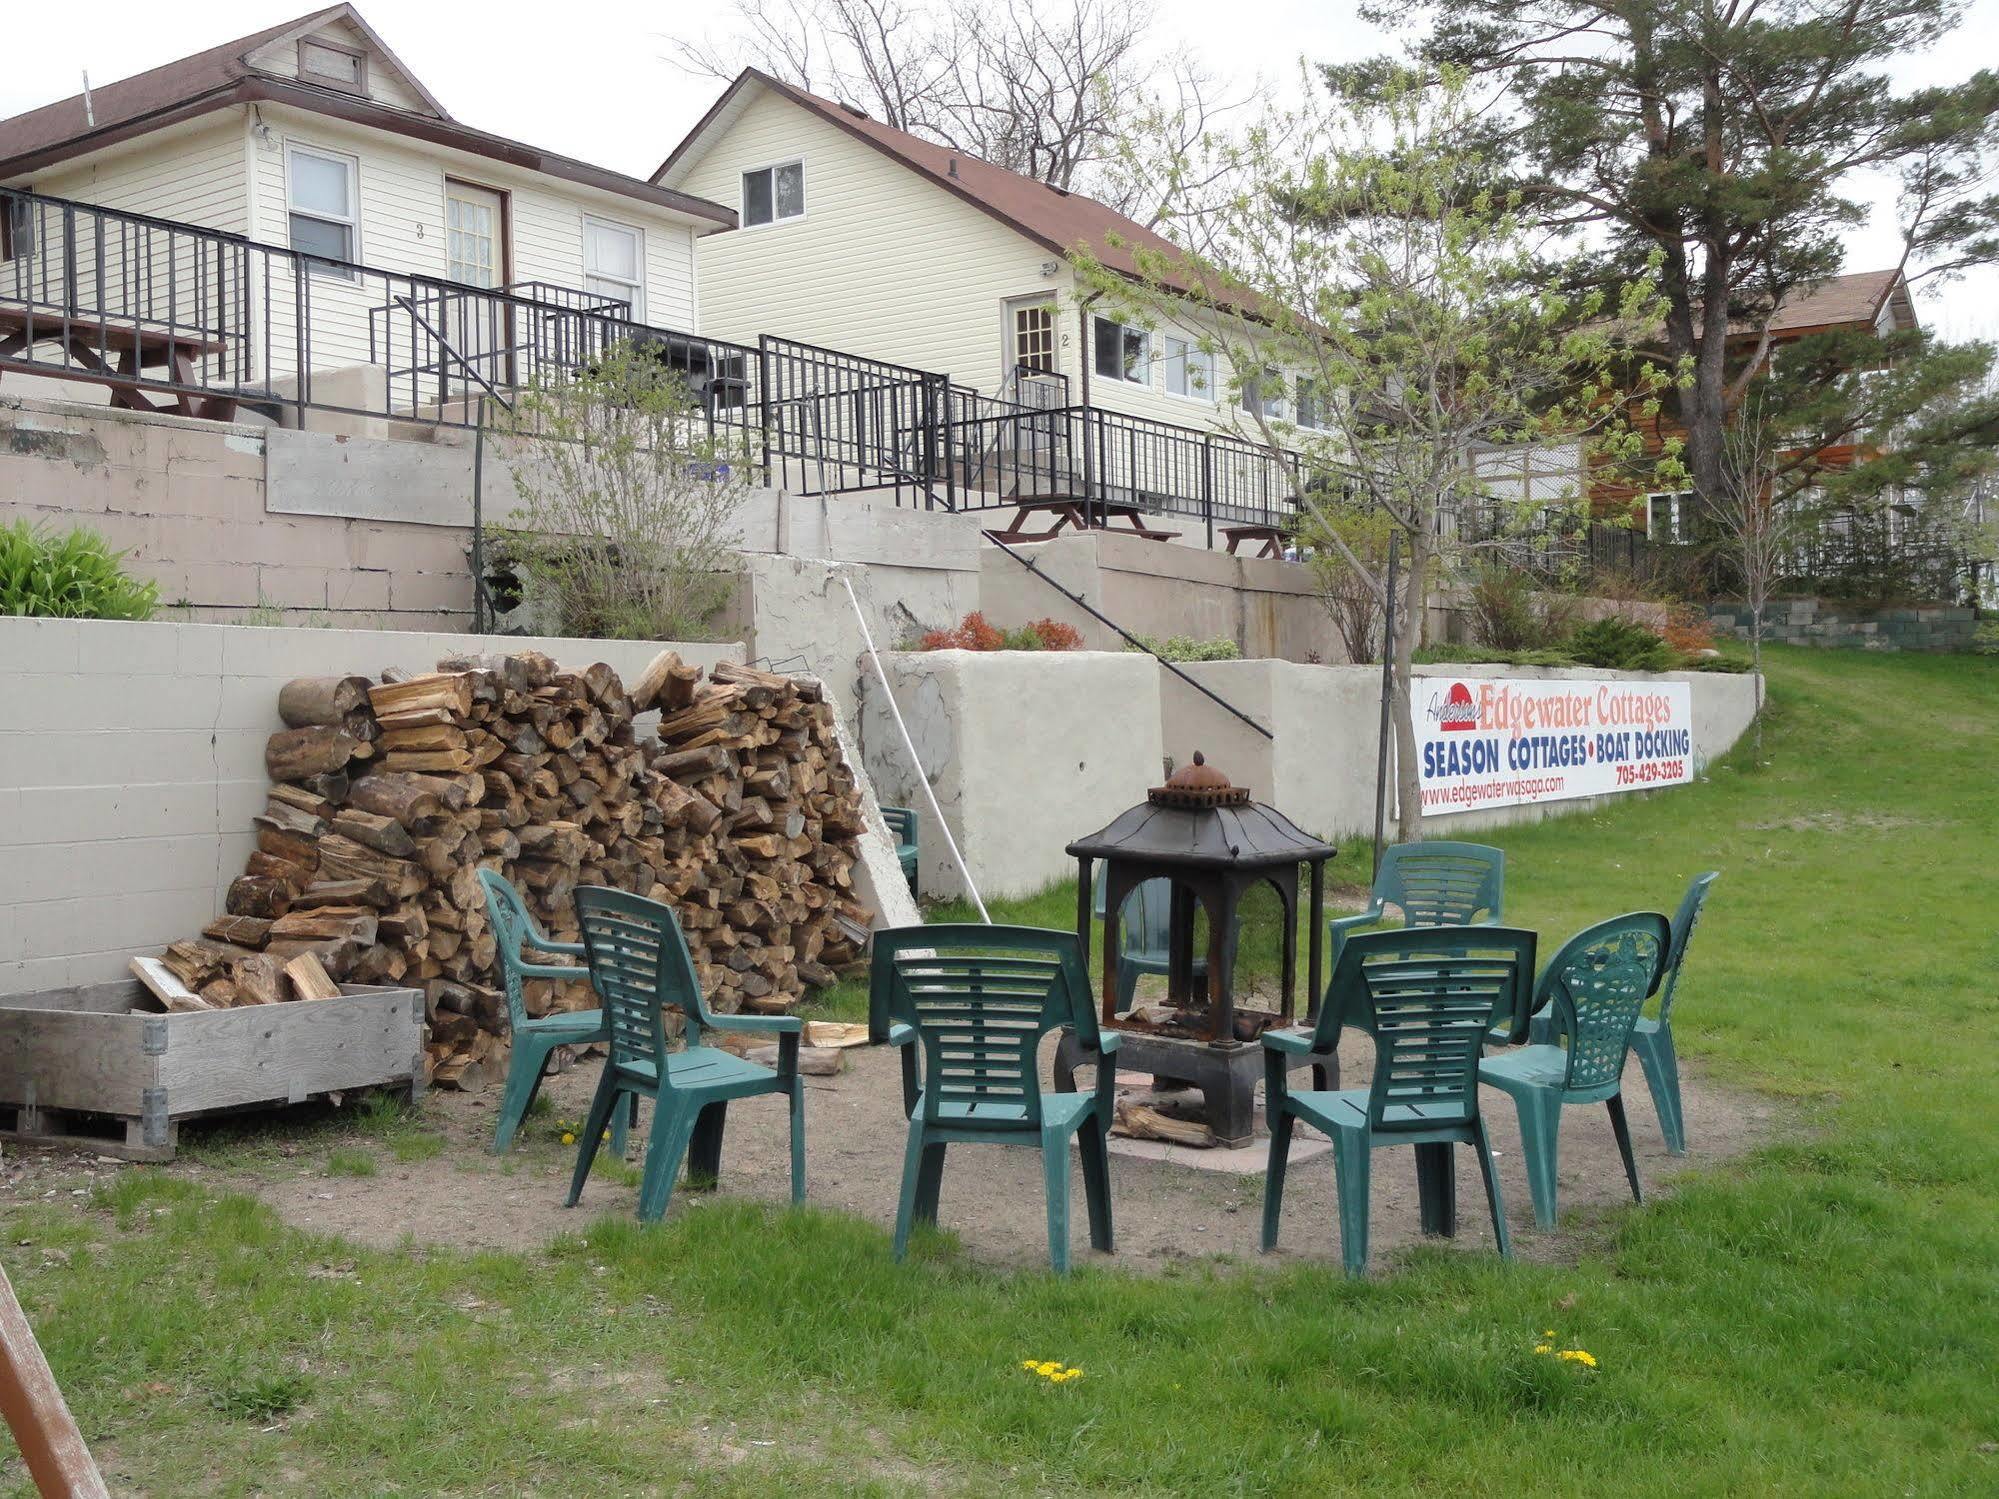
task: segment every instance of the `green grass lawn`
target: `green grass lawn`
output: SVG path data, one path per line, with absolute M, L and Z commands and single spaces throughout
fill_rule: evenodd
M 607 1220 L 532 1256 L 368 1252 L 287 1230 L 263 1207 L 160 1173 L 124 1172 L 91 1214 L 51 1205 L 11 1213 L 0 1252 L 91 1441 L 120 1480 L 155 1493 L 1087 1492 L 1108 1494 L 1525 1493 L 1989 1493 L 1999 1490 L 1999 1081 L 1999 877 L 1999 662 L 1775 651 L 1766 764 L 1739 752 L 1695 787 L 1498 835 L 1509 853 L 1508 915 L 1553 938 L 1630 907 L 1671 908 L 1693 872 L 1722 869 L 1683 984 L 1676 1028 L 1691 1068 L 1790 1100 L 1782 1138 L 1649 1204 L 1572 1226 L 1572 1262 L 1549 1266 L 1436 1248 L 1378 1265 L 1374 1281 L 1347 1283 L 1335 1268 L 1198 1267 L 1154 1280 L 1088 1269 L 1066 1280 L 988 1270 L 941 1244 L 897 1268 L 882 1230 L 831 1214 L 713 1201 L 650 1231 Z M 1593 1372 L 1532 1352 L 1547 1329 L 1598 1358 Z M 997 912 L 1063 925 L 1071 908 L 1057 895 Z M 1084 1377 L 1056 1386 L 1020 1368 L 1029 1357 L 1080 1365 Z M 900 1142 L 882 1141 L 883 1173 L 893 1179 Z

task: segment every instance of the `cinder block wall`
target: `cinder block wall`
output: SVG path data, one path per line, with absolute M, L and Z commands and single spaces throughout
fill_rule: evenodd
M 464 634 L 0 618 L 0 993 L 16 993 L 120 977 L 130 958 L 196 932 L 221 909 L 228 884 L 242 870 L 265 799 L 264 743 L 277 728 L 276 693 L 285 680 L 308 675 L 430 669 L 445 654 L 535 647 L 567 666 L 604 661 L 629 676 L 662 647 L 654 643 L 480 637 Z M 676 644 L 693 665 L 741 657 L 736 645 Z
M 1763 633 L 1765 641 L 1821 647 L 1928 653 L 1972 650 L 1978 617 L 1972 608 L 1937 605 L 1871 609 L 1846 607 L 1813 599 L 1774 601 L 1765 607 Z M 1709 617 L 1718 630 L 1746 641 L 1751 634 L 1752 612 L 1746 604 L 1723 602 L 1710 605 Z

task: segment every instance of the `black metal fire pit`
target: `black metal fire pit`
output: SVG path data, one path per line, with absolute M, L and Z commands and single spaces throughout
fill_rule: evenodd
M 1323 869 L 1337 850 L 1305 833 L 1277 810 L 1256 802 L 1197 752 L 1190 763 L 1104 828 L 1066 846 L 1079 865 L 1078 932 L 1087 959 L 1092 938 L 1092 879 L 1095 860 L 1105 861 L 1102 1023 L 1126 1034 L 1119 1056 L 1124 1066 L 1201 1088 L 1210 1126 L 1223 1145 L 1247 1144 L 1252 1136 L 1254 1087 L 1262 1072 L 1260 1032 L 1296 1019 L 1298 866 L 1309 869 L 1309 955 L 1306 1012 L 1315 1011 L 1321 986 Z M 1158 878 L 1170 884 L 1167 1019 L 1116 1013 L 1120 913 L 1126 897 L 1142 883 Z M 1239 1006 L 1234 985 L 1239 907 L 1251 888 L 1268 883 L 1282 902 L 1282 986 L 1277 1011 Z M 1195 974 L 1196 916 L 1205 910 L 1208 932 L 1205 976 Z

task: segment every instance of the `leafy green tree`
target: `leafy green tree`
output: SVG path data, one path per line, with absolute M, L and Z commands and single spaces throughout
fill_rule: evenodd
M 1301 109 L 1251 130 L 1233 149 L 1237 189 L 1212 226 L 1212 250 L 1137 251 L 1137 281 L 1081 256 L 1078 271 L 1090 288 L 1128 317 L 1200 327 L 1264 444 L 1286 457 L 1308 540 L 1337 557 L 1383 606 L 1389 600 L 1382 548 L 1354 545 L 1352 508 L 1376 512 L 1401 539 L 1402 564 L 1390 650 L 1401 837 L 1419 837 L 1420 807 L 1410 681 L 1428 590 L 1554 507 L 1581 511 L 1583 493 L 1495 499 L 1480 458 L 1511 449 L 1564 446 L 1619 466 L 1639 450 L 1626 414 L 1653 410 L 1667 373 L 1624 356 L 1632 332 L 1656 322 L 1662 308 L 1644 279 L 1574 292 L 1571 278 L 1540 270 L 1544 244 L 1513 200 L 1485 186 L 1478 105 L 1458 76 L 1429 88 L 1409 74 L 1372 94 L 1314 90 Z
M 1772 314 L 1787 298 L 1841 270 L 1844 234 L 1867 217 L 1860 194 L 1869 176 L 1898 179 L 1904 266 L 1912 276 L 1942 276 L 1999 258 L 1999 204 L 1987 168 L 1999 135 L 1999 74 L 1983 69 L 1957 84 L 1898 90 L 1889 64 L 1956 36 L 1966 0 L 1457 0 L 1412 6 L 1375 0 L 1362 12 L 1380 25 L 1416 29 L 1421 62 L 1503 85 L 1502 106 L 1485 117 L 1486 145 L 1543 224 L 1576 233 L 1594 247 L 1590 274 L 1613 281 L 1655 263 L 1665 305 L 1662 352 L 1690 375 L 1668 395 L 1669 411 L 1685 432 L 1684 464 L 1698 493 L 1719 497 L 1727 484 L 1724 432 L 1732 412 L 1766 368 Z M 1958 353 L 1921 337 L 1843 351 L 1849 370 L 1892 362 L 1912 369 L 1901 391 L 1966 372 Z M 1382 87 L 1399 65 L 1380 59 L 1335 70 L 1348 84 Z M 1832 427 L 1893 426 L 1924 403 L 1886 411 L 1875 393 L 1872 417 L 1831 421 Z M 1784 399 L 1806 394 L 1786 376 Z

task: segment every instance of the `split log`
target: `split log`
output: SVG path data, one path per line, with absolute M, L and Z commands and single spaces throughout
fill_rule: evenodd
M 284 730 L 271 736 L 267 743 L 265 759 L 267 772 L 273 781 L 295 782 L 342 770 L 364 749 L 361 741 L 341 728 L 328 725 Z

